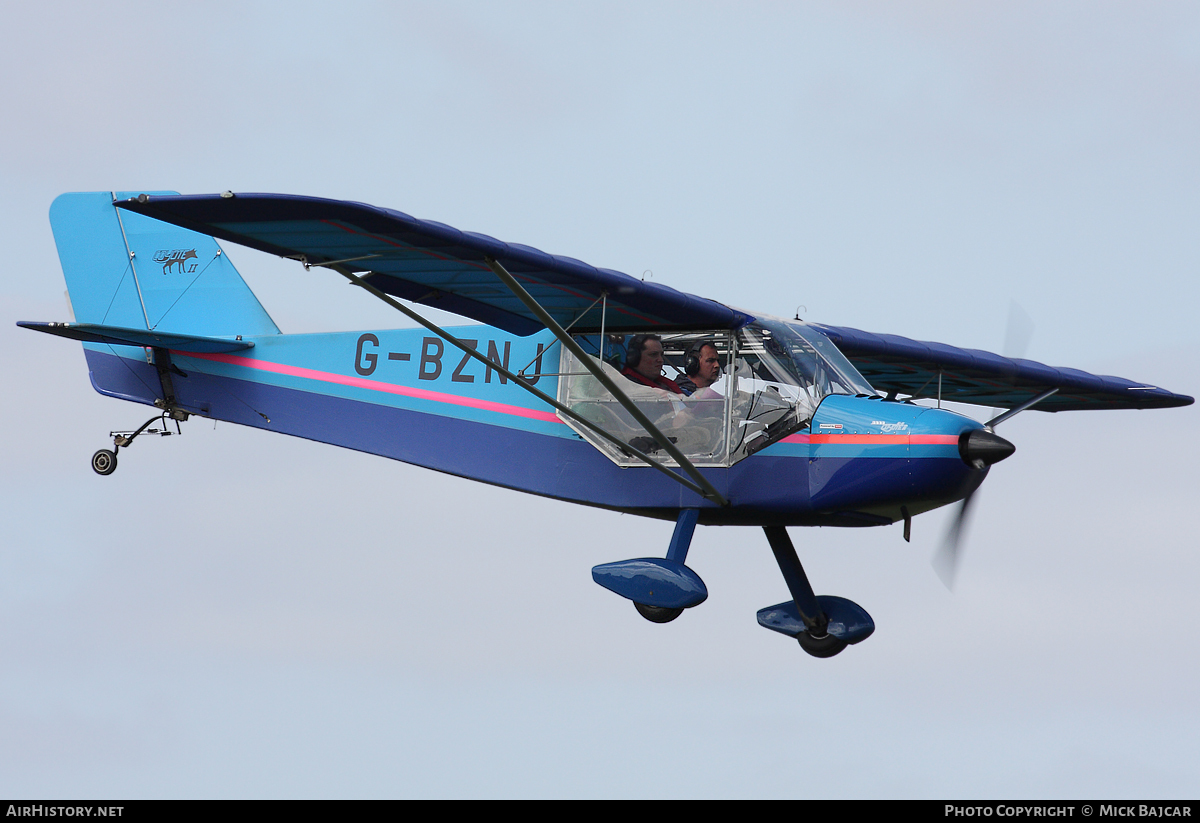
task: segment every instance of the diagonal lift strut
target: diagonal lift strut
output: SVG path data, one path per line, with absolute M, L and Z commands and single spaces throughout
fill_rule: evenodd
M 312 262 L 305 265 L 328 268 L 339 273 L 353 285 L 359 286 L 487 367 L 499 373 L 553 408 L 611 443 L 623 452 L 639 459 L 702 497 L 711 499 L 708 489 L 712 488 L 706 479 L 701 477 L 702 485 L 682 476 L 635 447 L 620 440 L 543 392 L 530 385 L 526 379 L 481 354 L 421 315 L 380 290 L 363 277 L 335 261 L 331 263 Z M 727 502 L 718 494 L 717 500 L 723 505 Z
M 530 310 L 587 369 L 621 404 L 629 413 L 703 490 L 703 496 L 723 506 L 729 505 L 729 501 L 711 484 L 664 433 L 648 419 L 638 406 L 628 397 L 604 371 L 600 363 L 586 353 L 558 323 L 495 258 L 488 257 L 484 260 L 497 276 Z

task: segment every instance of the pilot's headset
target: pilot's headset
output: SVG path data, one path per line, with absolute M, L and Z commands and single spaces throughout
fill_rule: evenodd
M 636 369 L 640 363 L 641 358 L 647 339 L 652 335 L 638 334 L 630 338 L 627 344 L 627 348 L 625 360 L 626 367 Z

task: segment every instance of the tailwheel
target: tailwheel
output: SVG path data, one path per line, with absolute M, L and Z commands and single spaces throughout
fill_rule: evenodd
M 809 631 L 805 631 L 795 637 L 803 650 L 810 655 L 817 658 L 829 658 L 838 654 L 846 648 L 848 643 L 830 634 L 815 636 Z
M 115 452 L 107 449 L 101 449 L 94 453 L 91 460 L 92 469 L 98 474 L 104 476 L 112 474 L 115 470 L 117 466 L 117 456 Z
M 634 605 L 639 614 L 647 620 L 652 622 L 661 624 L 671 622 L 682 614 L 683 608 L 671 608 L 659 607 L 648 605 L 634 601 Z

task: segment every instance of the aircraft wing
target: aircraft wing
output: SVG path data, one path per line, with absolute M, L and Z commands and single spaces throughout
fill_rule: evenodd
M 1009 408 L 1020 405 L 1055 387 L 1058 391 L 1032 408 L 1051 412 L 1088 409 L 1141 409 L 1192 405 L 1193 398 L 1150 385 L 1112 376 L 1099 376 L 1068 368 L 1055 368 L 1029 360 L 1009 358 L 983 351 L 959 348 L 937 343 L 917 341 L 893 335 L 870 333 L 851 328 L 812 324 L 830 338 L 878 392 L 933 399 L 939 396 L 945 401 Z
M 561 325 L 577 331 L 598 331 L 601 326 L 600 294 L 607 291 L 605 328 L 614 331 L 672 331 L 737 328 L 754 319 L 722 304 L 565 257 L 556 255 L 362 203 L 290 195 L 241 193 L 234 195 L 144 195 L 115 203 L 118 207 L 239 244 L 313 265 L 339 263 L 354 272 L 371 272 L 363 278 L 383 292 L 416 303 L 456 313 L 523 336 L 545 328 L 484 262 L 486 257 L 496 258 Z
M 752 316 L 719 303 L 576 260 L 361 203 L 281 194 L 227 194 L 221 195 L 144 195 L 116 202 L 117 207 L 310 265 L 338 265 L 357 273 L 378 290 L 426 306 L 442 309 L 524 336 L 545 327 L 484 262 L 490 257 L 499 261 L 561 326 L 592 333 L 601 329 L 601 294 L 606 294 L 605 328 L 614 332 L 737 329 L 754 320 Z M 1055 387 L 1059 392 L 1035 405 L 1038 410 L 1059 411 L 1094 408 L 1150 408 L 1189 405 L 1193 399 L 1153 386 L 988 353 L 816 323 L 878 391 L 931 399 L 939 395 L 947 401 L 1013 408 Z

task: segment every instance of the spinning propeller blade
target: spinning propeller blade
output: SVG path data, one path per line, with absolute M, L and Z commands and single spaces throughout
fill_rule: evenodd
M 963 499 L 941 544 L 931 561 L 935 571 L 947 589 L 952 591 L 962 544 L 962 539 L 970 506 L 978 487 L 973 490 Z
M 932 564 L 939 577 L 947 588 L 952 590 L 962 545 L 966 522 L 971 504 L 991 465 L 1012 455 L 1015 451 L 1015 445 L 987 429 L 977 429 L 964 434 L 960 439 L 959 450 L 963 460 L 979 470 L 972 486 L 964 497 L 941 545 L 932 560 Z
M 952 590 L 962 546 L 966 522 L 972 501 L 986 473 L 982 472 L 978 481 L 962 501 L 940 546 L 931 561 L 936 572 L 948 590 Z M 1008 457 L 1016 450 L 1014 445 L 991 432 L 981 430 L 970 434 L 960 442 L 960 452 L 965 460 L 979 468 L 983 468 Z M 1025 358 L 1034 330 L 1034 322 L 1025 310 L 1014 300 L 1010 300 L 1003 351 L 1005 356 L 1011 358 Z M 994 415 L 999 417 L 1004 411 L 996 408 Z
M 1026 311 L 1014 300 L 1010 301 L 1003 347 L 1001 351 L 1006 358 L 1021 359 L 1026 357 L 1035 328 L 1034 321 Z M 993 418 L 1003 413 L 1003 409 L 994 409 L 992 414 Z
M 1025 358 L 1035 329 L 1034 321 L 1026 311 L 1015 301 L 1010 301 L 1004 345 L 1002 352 L 1006 358 Z

